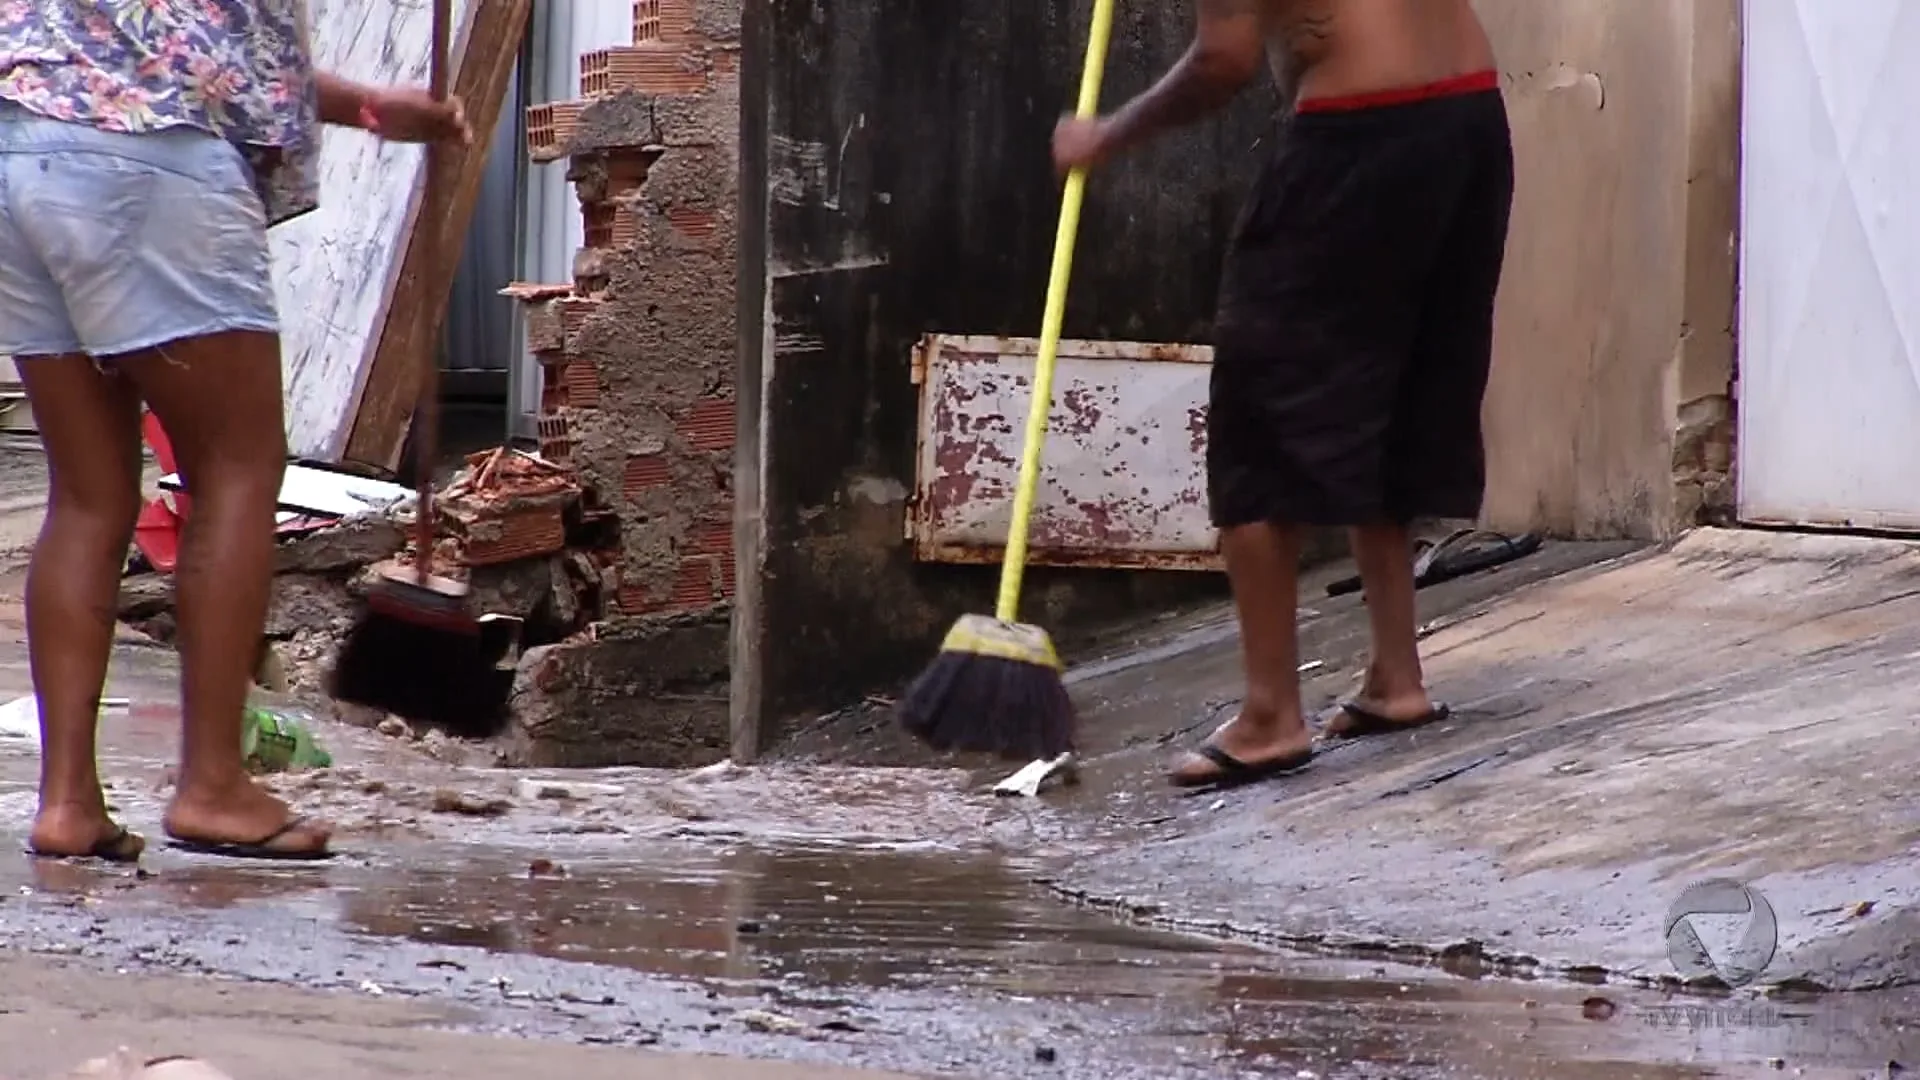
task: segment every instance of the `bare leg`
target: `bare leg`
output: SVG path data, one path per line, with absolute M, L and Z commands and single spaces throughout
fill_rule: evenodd
M 1249 766 L 1292 757 L 1311 747 L 1311 738 L 1302 713 L 1298 678 L 1297 619 L 1299 537 L 1296 528 L 1260 523 L 1222 530 L 1221 540 L 1240 623 L 1247 690 L 1240 714 L 1212 737 L 1213 746 Z M 1174 769 L 1173 780 L 1195 782 L 1220 772 L 1218 764 L 1193 755 Z
M 1411 530 L 1401 525 L 1360 526 L 1351 530 L 1351 542 L 1363 583 L 1371 628 L 1371 659 L 1358 702 L 1380 718 L 1396 721 L 1418 721 L 1426 718 L 1434 708 L 1425 687 L 1417 646 L 1417 624 Z
M 222 843 L 256 843 L 287 828 L 290 809 L 251 782 L 242 757 L 242 721 L 250 677 L 259 651 L 271 586 L 276 501 L 285 461 L 278 338 L 267 333 L 231 332 L 181 342 L 121 361 L 166 429 L 177 454 L 193 504 L 185 528 L 176 585 L 182 663 L 183 725 L 182 758 L 177 790 L 164 818 L 167 832 L 178 839 Z M 278 835 L 271 846 L 287 852 L 323 850 L 331 830 L 316 821 Z
M 18 365 L 48 457 L 51 489 L 47 514 L 30 563 L 26 603 L 31 671 L 40 713 L 42 746 L 39 807 L 29 844 L 42 855 L 137 858 L 144 843 L 126 834 L 109 818 L 95 760 L 98 712 L 111 652 L 118 587 L 139 507 L 139 405 L 130 383 L 100 371 L 87 356 L 22 358 Z

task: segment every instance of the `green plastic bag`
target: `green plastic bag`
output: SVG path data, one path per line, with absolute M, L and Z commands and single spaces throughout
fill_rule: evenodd
M 243 754 L 249 769 L 257 774 L 330 768 L 333 762 L 331 755 L 318 744 L 310 728 L 312 716 L 299 709 L 251 705 L 245 710 L 243 728 Z

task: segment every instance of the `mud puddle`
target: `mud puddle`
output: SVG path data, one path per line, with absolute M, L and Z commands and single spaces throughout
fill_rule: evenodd
M 1163 1079 L 1194 1076 L 1597 1078 L 1775 1075 L 1883 1077 L 1890 1062 L 1920 1065 L 1920 1034 L 1901 1024 L 1902 1002 L 1859 1000 L 1800 1004 L 1667 999 L 1617 990 L 1475 979 L 1404 966 L 1304 958 L 1134 927 L 1051 901 L 1030 884 L 1043 866 L 929 847 L 678 843 L 608 845 L 394 849 L 317 871 L 160 858 L 147 878 L 35 863 L 0 910 L 0 942 L 135 966 L 460 1003 L 453 1025 L 554 1038 L 865 1065 L 925 1074 Z

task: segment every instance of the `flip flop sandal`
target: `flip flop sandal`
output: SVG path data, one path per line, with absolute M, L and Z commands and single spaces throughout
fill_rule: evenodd
M 1210 742 L 1200 745 L 1193 753 L 1214 765 L 1218 771 L 1199 777 L 1171 777 L 1174 786 L 1199 792 L 1231 789 L 1298 772 L 1311 763 L 1315 753 L 1310 749 L 1260 763 L 1250 763 L 1239 760 Z
M 303 816 L 296 816 L 257 842 L 217 842 L 175 838 L 168 840 L 168 846 L 182 852 L 223 858 L 280 861 L 313 862 L 326 861 L 334 858 L 336 853 L 325 847 L 314 849 L 287 849 L 274 847 L 274 843 L 311 825 L 311 820 Z
M 1487 530 L 1461 529 L 1436 542 L 1422 540 L 1415 544 L 1415 589 L 1421 589 L 1514 561 L 1537 552 L 1544 544 L 1539 534 L 1524 533 L 1511 536 Z M 1336 597 L 1361 592 L 1363 585 L 1358 575 L 1334 581 L 1325 587 L 1328 596 Z
M 1446 720 L 1452 715 L 1450 706 L 1437 701 L 1425 715 L 1405 720 L 1396 720 L 1377 713 L 1354 701 L 1338 703 L 1326 726 L 1325 737 L 1331 740 L 1340 741 L 1399 733 L 1413 730 Z
M 28 849 L 29 856 L 38 859 L 75 862 L 82 861 L 99 861 L 119 865 L 130 865 L 138 862 L 146 846 L 145 838 L 117 825 L 112 833 L 100 839 L 84 854 L 66 854 Z

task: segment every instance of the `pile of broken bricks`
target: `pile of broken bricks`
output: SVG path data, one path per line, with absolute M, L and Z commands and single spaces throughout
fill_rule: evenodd
M 473 454 L 436 497 L 436 572 L 469 581 L 477 611 L 521 619 L 524 646 L 559 641 L 583 632 L 604 616 L 615 592 L 611 576 L 617 553 L 617 529 L 611 531 L 582 505 L 581 489 L 567 468 L 532 454 L 504 447 Z M 411 563 L 412 504 L 407 502 L 346 517 L 320 528 L 282 536 L 276 552 L 275 580 L 257 681 L 273 691 L 313 692 L 322 688 L 325 668 L 358 615 L 374 564 L 394 558 Z M 176 633 L 172 575 L 150 570 L 123 578 L 118 611 L 120 621 L 161 643 L 172 644 Z

